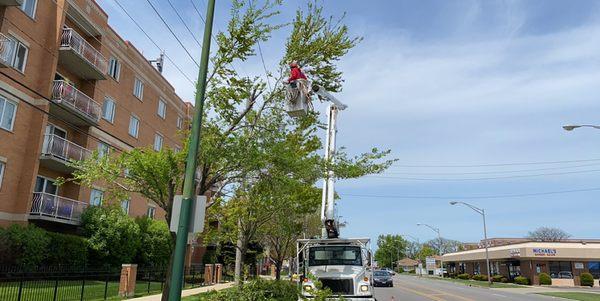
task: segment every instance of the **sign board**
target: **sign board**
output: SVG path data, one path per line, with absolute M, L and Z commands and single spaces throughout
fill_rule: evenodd
M 197 196 L 192 205 L 192 214 L 188 230 L 190 234 L 191 233 L 199 233 L 203 231 L 204 227 L 206 204 L 207 200 L 206 196 Z M 179 219 L 183 197 L 182 195 L 178 195 L 174 198 L 171 216 L 170 231 L 176 233 L 178 228 L 179 223 Z
M 581 262 L 575 262 L 574 265 L 575 269 L 579 269 L 580 270 L 584 269 L 584 264 Z
M 436 263 L 436 261 L 435 257 L 426 257 L 426 265 L 435 265 Z
M 510 256 L 513 257 L 520 257 L 521 255 L 521 250 L 517 248 L 513 249 L 511 249 L 510 252 Z
M 534 256 L 540 256 L 549 257 L 556 256 L 557 252 L 557 250 L 552 248 L 534 248 L 532 249 Z

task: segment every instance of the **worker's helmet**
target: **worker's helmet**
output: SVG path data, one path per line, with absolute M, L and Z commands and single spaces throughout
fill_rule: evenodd
M 290 68 L 297 68 L 299 67 L 297 61 L 293 61 L 289 64 Z

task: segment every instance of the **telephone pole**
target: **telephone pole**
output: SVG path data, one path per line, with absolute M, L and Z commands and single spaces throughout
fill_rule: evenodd
M 215 0 L 208 0 L 207 10 L 202 49 L 201 60 L 196 87 L 195 107 L 190 137 L 189 148 L 187 156 L 182 201 L 179 221 L 173 260 L 168 297 L 168 301 L 180 301 L 183 281 L 185 255 L 187 245 L 190 216 L 192 207 L 192 203 L 195 197 L 195 173 L 197 166 L 197 156 L 200 144 L 200 136 L 202 121 L 202 117 L 206 88 L 207 72 L 209 59 L 213 20 L 214 16 Z

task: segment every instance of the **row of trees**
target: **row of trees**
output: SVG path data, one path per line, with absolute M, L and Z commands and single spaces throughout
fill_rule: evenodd
M 198 194 L 212 194 L 207 213 L 207 220 L 219 220 L 220 226 L 216 229 L 210 229 L 203 234 L 205 242 L 230 244 L 236 247 L 236 279 L 240 279 L 248 247 L 252 243 L 260 243 L 276 264 L 278 278 L 283 260 L 292 256 L 296 238 L 315 236 L 320 232 L 319 212 L 321 192 L 315 185 L 325 176 L 327 170 L 333 170 L 337 179 L 355 178 L 384 171 L 394 160 L 386 159 L 390 151 L 374 148 L 353 157 L 342 149 L 338 150 L 332 160 L 326 161 L 320 153 L 323 145 L 318 136 L 323 127 L 316 112 L 311 112 L 304 118 L 292 119 L 285 112 L 285 96 L 283 82 L 287 74 L 287 63 L 298 60 L 313 82 L 334 93 L 342 90 L 343 77 L 336 63 L 359 42 L 361 38 L 351 36 L 342 19 L 325 17 L 321 7 L 312 3 L 298 10 L 291 22 L 275 23 L 282 1 L 245 1 L 237 0 L 232 2 L 231 18 L 226 31 L 217 33 L 218 49 L 212 54 L 206 98 L 205 121 L 201 130 L 201 148 L 197 158 L 199 175 L 196 189 Z M 157 152 L 147 149 L 138 149 L 105 157 L 94 156 L 86 161 L 75 163 L 76 171 L 70 180 L 89 187 L 100 182 L 104 186 L 106 202 L 117 201 L 132 193 L 140 194 L 164 209 L 169 223 L 173 198 L 181 190 L 186 152 L 186 146 L 181 153 L 176 153 L 168 149 Z M 284 44 L 279 67 L 265 71 L 267 79 L 261 74 L 240 74 L 232 65 L 244 62 L 256 55 L 258 44 L 268 41 L 274 32 L 284 30 L 289 34 Z M 182 145 L 187 145 L 188 131 L 181 132 Z

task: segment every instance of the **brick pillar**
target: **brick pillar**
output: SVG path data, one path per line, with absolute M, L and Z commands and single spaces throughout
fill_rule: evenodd
M 215 275 L 214 279 L 215 283 L 221 283 L 222 281 L 222 275 L 223 265 L 221 264 L 215 264 Z
M 120 279 L 119 296 L 124 297 L 133 297 L 135 294 L 135 288 L 137 272 L 137 264 L 123 264 L 122 267 Z
M 213 284 L 213 265 L 211 264 L 206 264 L 205 266 L 204 279 L 204 283 L 208 285 Z

